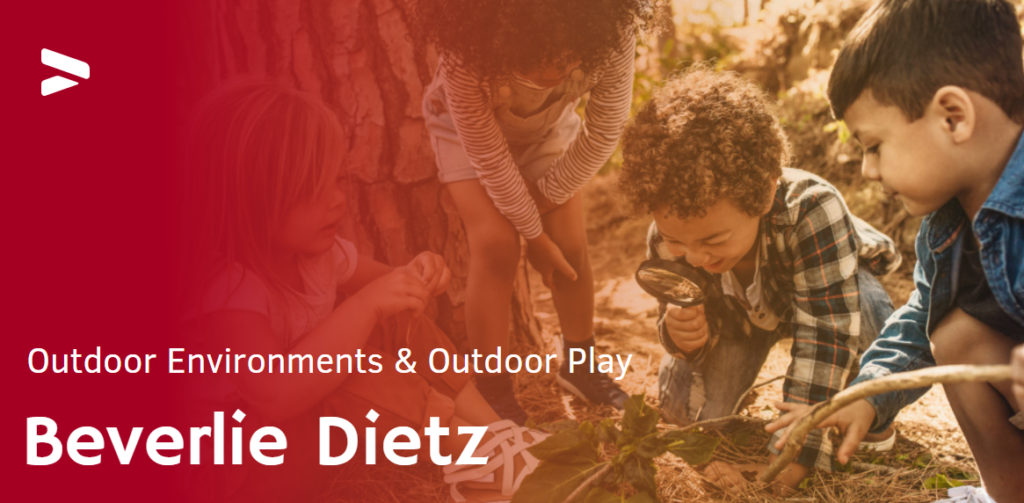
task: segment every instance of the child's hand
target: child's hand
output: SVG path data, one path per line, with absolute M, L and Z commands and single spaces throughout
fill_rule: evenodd
M 1024 411 L 1024 345 L 1019 345 L 1012 351 L 1011 368 L 1011 372 L 1013 383 L 1013 392 L 1016 399 L 1018 408 Z
M 430 292 L 418 275 L 403 267 L 395 269 L 371 282 L 354 294 L 352 298 L 360 302 L 364 302 L 373 310 L 379 319 L 390 316 L 409 310 L 421 313 L 430 297 Z
M 713 461 L 704 469 L 704 475 L 707 480 L 727 492 L 735 494 L 742 493 L 750 483 L 743 474 L 743 471 L 759 473 L 765 468 L 757 465 L 735 465 L 719 461 Z
M 837 411 L 816 426 L 820 429 L 835 426 L 843 433 L 843 441 L 836 455 L 837 460 L 845 465 L 856 452 L 860 443 L 867 434 L 876 417 L 875 409 L 867 400 L 861 399 Z M 765 426 L 765 430 L 771 434 L 785 426 L 786 429 L 774 447 L 780 450 L 784 448 L 794 425 L 802 418 L 809 415 L 813 406 L 780 402 L 773 404 L 780 410 L 789 412 Z
M 754 478 L 759 477 L 763 471 L 768 468 L 768 464 L 749 464 L 733 465 L 724 462 L 716 461 L 709 464 L 703 472 L 708 481 L 718 486 L 727 492 L 734 494 L 741 494 L 751 483 L 744 474 L 749 473 Z M 794 463 L 784 469 L 776 480 L 780 483 L 777 487 L 783 497 L 793 494 L 801 481 L 808 475 L 809 469 L 801 465 Z M 772 455 L 769 460 L 774 461 L 776 456 Z
M 666 329 L 670 337 L 679 349 L 688 353 L 698 350 L 708 342 L 709 334 L 703 305 L 687 308 L 671 306 L 666 310 L 665 323 Z
M 560 249 L 550 238 L 546 233 L 542 233 L 537 237 L 528 241 L 528 249 L 527 254 L 530 264 L 541 274 L 544 285 L 553 290 L 555 289 L 553 276 L 556 271 L 567 277 L 570 281 L 574 281 L 578 278 L 576 272 L 565 258 Z
M 440 255 L 427 251 L 418 254 L 411 262 L 403 267 L 420 278 L 432 296 L 436 296 L 444 292 L 447 288 L 451 277 L 451 273 Z

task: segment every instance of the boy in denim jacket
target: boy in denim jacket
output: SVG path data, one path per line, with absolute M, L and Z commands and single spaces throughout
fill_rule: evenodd
M 862 172 L 900 200 L 912 215 L 926 215 L 917 237 L 916 289 L 907 304 L 895 312 L 863 357 L 857 383 L 903 371 L 948 364 L 1007 364 L 1014 347 L 1024 343 L 1024 138 L 1024 74 L 1021 29 L 1012 5 L 1003 0 L 881 0 L 865 15 L 841 49 L 827 89 L 835 116 L 844 121 L 864 149 Z M 975 457 L 989 496 L 978 490 L 978 501 L 1024 502 L 1024 423 L 1011 382 L 944 385 L 946 395 Z M 873 396 L 842 409 L 822 424 L 838 426 L 845 436 L 837 458 L 846 463 L 865 434 L 887 428 L 900 410 L 927 392 L 927 388 Z M 767 427 L 777 432 L 807 412 L 796 409 Z

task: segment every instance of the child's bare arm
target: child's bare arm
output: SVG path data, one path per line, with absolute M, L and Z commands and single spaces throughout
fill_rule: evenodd
M 1024 345 L 1019 345 L 1014 350 L 1012 354 L 1011 364 L 1011 368 L 1013 380 L 1013 391 L 1016 401 L 1016 411 L 1024 410 Z
M 335 309 L 326 319 L 304 335 L 299 343 L 289 351 L 272 331 L 268 320 L 264 315 L 248 311 L 231 310 L 217 311 L 199 318 L 198 325 L 205 339 L 211 341 L 212 347 L 231 347 L 233 354 L 261 355 L 284 354 L 287 361 L 289 354 L 312 355 L 315 360 L 319 355 L 354 354 L 366 345 L 367 340 L 378 320 L 407 310 L 418 311 L 423 309 L 430 293 L 418 277 L 406 270 L 395 270 L 371 282 Z M 261 414 L 274 421 L 287 420 L 315 405 L 347 378 L 347 366 L 341 366 L 341 372 L 319 373 L 250 373 L 244 370 L 230 375 L 245 400 Z
M 445 291 L 450 280 L 451 274 L 442 257 L 438 254 L 427 251 L 419 254 L 405 266 L 399 266 L 407 269 L 423 281 L 431 295 L 436 296 Z M 349 294 L 357 292 L 373 281 L 391 272 L 396 268 L 379 262 L 369 257 L 360 256 L 355 270 L 351 278 L 339 287 L 339 292 Z
M 350 279 L 338 288 L 339 292 L 346 294 L 351 294 L 360 290 L 371 282 L 384 275 L 392 271 L 393 267 L 376 261 L 369 257 L 360 255 L 354 273 Z

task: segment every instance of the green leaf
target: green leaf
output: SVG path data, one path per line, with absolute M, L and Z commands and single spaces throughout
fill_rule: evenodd
M 680 431 L 671 431 L 662 434 L 662 438 L 666 443 L 667 451 L 681 458 L 693 467 L 699 465 L 709 462 L 721 440 L 706 435 L 694 433 L 688 433 Z
M 745 430 L 735 434 L 732 438 L 732 443 L 737 446 L 741 447 L 745 447 L 749 444 L 750 432 L 749 430 Z
M 922 469 L 926 468 L 930 465 L 933 458 L 930 453 L 924 453 L 916 458 L 914 462 L 914 466 Z
M 642 438 L 654 432 L 658 423 L 659 415 L 655 410 L 645 403 L 644 394 L 631 396 L 625 403 L 625 410 L 622 425 L 624 434 L 636 439 Z
M 955 467 L 950 467 L 945 472 L 946 476 L 951 479 L 964 480 L 978 480 L 977 474 L 973 472 L 969 472 Z
M 944 489 L 949 489 L 955 487 L 962 486 L 964 483 L 954 480 L 950 480 L 943 474 L 936 474 L 936 475 L 928 479 L 924 483 L 924 488 L 929 490 Z
M 584 503 L 655 503 L 647 492 L 639 492 L 630 498 L 623 500 L 623 498 L 603 488 L 592 488 L 587 494 Z
M 627 458 L 623 464 L 625 479 L 638 491 L 646 491 L 653 494 L 656 494 L 657 487 L 655 482 L 656 468 L 652 460 L 643 458 L 636 455 L 632 455 Z
M 621 435 L 621 431 L 616 427 L 613 419 L 607 418 L 600 422 L 597 427 L 597 439 L 600 443 L 607 444 L 615 444 L 618 439 Z
M 571 429 L 573 430 L 578 429 L 578 425 L 576 421 L 567 419 L 562 421 L 546 423 L 543 423 L 535 426 L 535 428 L 540 429 L 552 434 Z
M 618 496 L 610 492 L 603 488 L 595 487 L 590 490 L 587 494 L 584 503 L 622 503 L 622 499 Z
M 635 451 L 638 456 L 648 459 L 653 459 L 665 453 L 667 449 L 666 444 L 667 442 L 660 438 L 656 432 L 645 437 L 638 443 Z
M 833 462 L 833 471 L 845 473 L 855 473 L 856 471 L 853 466 L 853 458 L 848 463 L 844 464 L 839 463 L 839 461 L 834 459 Z
M 581 433 L 592 443 L 596 443 L 596 429 L 593 424 L 589 421 L 585 421 L 579 425 L 578 430 Z
M 804 490 L 808 488 L 812 482 L 812 478 L 808 477 L 803 479 L 798 486 L 798 489 L 803 490 Z
M 543 441 L 529 448 L 529 452 L 541 460 L 555 461 L 563 459 L 580 458 L 596 463 L 597 455 L 591 443 L 584 433 L 577 430 L 563 430 L 549 437 Z
M 575 462 L 544 462 L 535 470 L 524 478 L 520 487 L 513 496 L 512 503 L 561 503 L 584 481 L 608 463 L 596 463 L 577 457 Z
M 652 498 L 645 490 L 644 492 L 640 492 L 626 500 L 626 503 L 655 503 L 656 499 Z

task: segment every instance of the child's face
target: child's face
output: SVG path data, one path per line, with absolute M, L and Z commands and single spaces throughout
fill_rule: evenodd
M 885 193 L 900 200 L 910 214 L 917 216 L 925 215 L 938 209 L 962 190 L 962 181 L 958 179 L 959 167 L 951 160 L 955 158 L 951 150 L 954 146 L 946 130 L 948 123 L 929 108 L 921 119 L 911 122 L 898 107 L 879 104 L 867 89 L 849 108 L 844 117 L 848 127 L 864 149 L 862 172 L 866 178 L 880 182 Z
M 318 196 L 297 205 L 288 212 L 277 236 L 276 245 L 284 252 L 305 255 L 315 255 L 329 250 L 333 244 L 344 214 L 344 199 L 341 179 L 336 183 L 332 183 Z
M 670 215 L 666 207 L 653 213 L 656 225 L 670 253 L 677 257 L 684 257 L 689 264 L 695 267 L 700 267 L 711 273 L 721 274 L 730 270 L 753 250 L 758 233 L 760 216 L 752 216 L 739 208 L 729 200 L 720 200 L 708 209 L 705 217 L 678 218 Z

